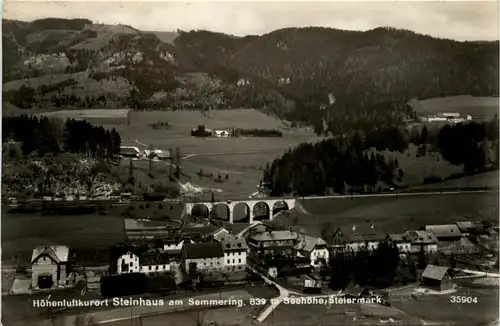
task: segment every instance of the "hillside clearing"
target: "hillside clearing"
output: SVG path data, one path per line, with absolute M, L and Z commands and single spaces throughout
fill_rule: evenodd
M 499 97 L 475 97 L 468 95 L 464 95 L 460 96 L 457 96 L 434 98 L 418 101 L 412 101 L 407 103 L 416 111 L 417 115 L 427 115 L 446 112 L 457 112 L 462 116 L 466 116 L 470 114 L 473 118 L 482 119 L 493 118 L 498 113 L 499 105 Z

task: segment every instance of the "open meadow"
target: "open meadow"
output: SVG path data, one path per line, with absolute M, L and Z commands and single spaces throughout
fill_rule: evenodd
M 322 227 L 327 222 L 331 222 L 334 228 L 345 227 L 373 222 L 377 228 L 385 233 L 396 233 L 418 228 L 430 224 L 442 224 L 451 223 L 461 220 L 474 220 L 479 221 L 488 220 L 497 225 L 499 213 L 498 191 L 490 193 L 470 193 L 433 195 L 366 197 L 319 199 L 306 199 L 300 201 L 301 205 L 307 212 L 294 212 L 290 214 L 284 214 L 278 217 L 276 222 L 283 225 L 293 225 L 297 228 L 304 228 L 307 233 L 314 236 L 320 236 Z
M 183 172 L 188 174 L 188 181 L 198 186 L 206 188 L 214 188 L 222 190 L 221 196 L 228 198 L 247 196 L 255 192 L 262 177 L 262 171 L 266 164 L 281 155 L 289 148 L 294 147 L 303 142 L 314 142 L 320 139 L 310 129 L 302 128 L 291 128 L 278 119 L 250 109 L 238 109 L 234 110 L 214 110 L 210 112 L 209 117 L 202 116 L 199 111 L 176 111 L 132 112 L 130 116 L 130 125 L 124 125 L 114 126 L 122 137 L 122 145 L 136 146 L 143 150 L 152 147 L 159 149 L 166 150 L 179 148 L 181 154 L 184 158 L 181 163 Z M 255 129 L 277 129 L 283 132 L 283 137 L 267 137 L 210 138 L 192 137 L 191 130 L 203 124 L 207 129 L 230 129 L 234 128 Z M 153 129 L 150 125 L 158 122 L 168 122 L 168 127 L 160 129 Z M 167 170 L 169 165 L 163 162 L 155 162 L 154 167 L 158 169 Z M 136 161 L 133 165 L 142 168 L 148 168 L 148 161 Z M 224 181 L 220 182 L 213 181 L 220 174 Z M 197 175 L 202 170 L 203 178 Z
M 468 95 L 463 95 L 461 96 L 454 96 L 428 99 L 419 101 L 412 101 L 408 103 L 416 112 L 420 116 L 425 116 L 440 113 L 448 113 L 455 112 L 465 117 L 470 114 L 475 119 L 491 119 L 498 113 L 499 105 L 499 97 L 475 97 Z

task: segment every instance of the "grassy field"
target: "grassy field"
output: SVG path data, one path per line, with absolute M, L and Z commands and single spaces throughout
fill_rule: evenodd
M 2 244 L 2 264 L 13 266 L 16 255 L 18 262 L 24 264 L 29 264 L 34 247 L 50 244 L 59 245 L 66 245 L 76 250 L 84 256 L 98 260 L 108 259 L 105 252 L 111 246 L 123 241 L 125 236 L 125 226 L 123 217 L 119 216 L 86 215 L 64 216 L 43 216 L 36 214 L 10 214 L 2 212 L 1 228 Z
M 424 156 L 417 157 L 417 147 L 412 144 L 410 144 L 408 149 L 404 153 L 396 152 L 391 152 L 387 150 L 380 152 L 387 158 L 394 158 L 398 160 L 399 166 L 403 171 L 403 184 L 410 185 L 420 185 L 426 177 L 435 176 L 444 178 L 454 174 L 462 172 L 463 168 L 460 166 L 453 165 L 442 158 L 440 153 L 434 152 L 428 153 Z
M 452 190 L 454 189 L 471 187 L 476 188 L 485 187 L 493 189 L 499 189 L 499 171 L 492 171 L 476 175 L 454 179 L 446 180 L 440 183 L 415 186 L 411 186 L 411 190 L 437 190 L 441 189 L 446 190 Z
M 449 112 L 457 112 L 462 116 L 466 116 L 470 114 L 473 118 L 484 119 L 493 118 L 496 113 L 498 113 L 499 103 L 499 97 L 474 97 L 467 95 L 462 96 L 455 96 L 439 98 L 435 98 L 418 101 L 412 101 L 408 103 L 416 112 L 420 116 L 425 116 L 438 113 Z
M 266 164 L 284 153 L 288 148 L 296 146 L 303 142 L 313 142 L 319 139 L 310 129 L 291 129 L 277 118 L 271 117 L 255 110 L 245 109 L 236 110 L 215 110 L 210 113 L 210 117 L 204 117 L 197 111 L 172 112 L 168 111 L 140 112 L 132 112 L 130 118 L 130 125 L 117 126 L 117 130 L 122 138 L 122 144 L 137 146 L 143 150 L 150 146 L 165 150 L 179 148 L 182 156 L 194 155 L 182 160 L 182 170 L 192 178 L 185 180 L 205 188 L 216 188 L 222 190 L 222 197 L 229 198 L 247 196 L 255 192 L 262 175 L 262 170 Z M 208 129 L 243 128 L 279 129 L 284 133 L 284 137 L 264 138 L 251 137 L 231 138 L 200 138 L 190 136 L 191 130 L 199 125 L 204 125 Z M 148 124 L 166 121 L 171 126 L 167 129 L 153 129 Z M 162 162 L 155 162 L 155 168 L 165 170 L 169 166 Z M 224 179 L 227 174 L 229 179 L 221 183 L 213 181 L 219 173 Z M 145 169 L 149 163 L 137 161 L 134 165 Z M 200 178 L 196 175 L 201 169 L 204 175 L 214 175 Z
M 489 220 L 496 224 L 499 214 L 498 193 L 467 193 L 465 194 L 431 195 L 391 197 L 365 197 L 349 199 L 342 199 L 302 200 L 300 204 L 311 214 L 292 214 L 288 217 L 280 216 L 276 221 L 281 224 L 290 225 L 296 224 L 295 228 L 304 228 L 308 234 L 319 236 L 321 232 L 322 223 L 332 222 L 335 228 L 342 227 L 352 227 L 353 225 L 373 222 L 377 228 L 385 233 L 395 233 L 418 228 L 430 224 L 441 224 L 452 223 L 459 220 Z

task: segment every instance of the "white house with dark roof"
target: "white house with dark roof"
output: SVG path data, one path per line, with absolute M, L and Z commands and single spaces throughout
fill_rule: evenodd
M 225 267 L 232 268 L 232 270 L 245 270 L 247 262 L 247 255 L 248 247 L 244 239 L 232 237 L 229 237 L 222 241 L 221 242 L 224 252 L 224 263 Z
M 69 248 L 66 246 L 56 246 L 45 246 L 34 248 L 31 259 L 32 269 L 32 288 L 37 289 L 46 289 L 55 288 L 59 286 L 64 286 L 68 275 L 67 270 L 67 266 L 69 255 Z
M 310 236 L 305 234 L 304 229 L 299 232 L 298 242 L 294 247 L 299 257 L 305 257 L 309 258 L 313 267 L 321 266 L 322 262 L 328 264 L 329 258 L 329 251 L 327 247 L 327 243 L 323 239 Z
M 185 243 L 181 252 L 181 263 L 185 271 L 190 272 L 195 272 L 201 270 L 205 270 L 218 268 L 222 268 L 224 265 L 224 252 L 222 244 L 219 242 L 214 241 L 214 242 Z
M 386 235 L 372 223 L 365 223 L 367 224 L 353 225 L 352 227 L 340 228 L 335 232 L 333 242 L 333 247 L 339 247 L 354 251 L 358 251 L 362 249 L 375 250 L 380 242 L 386 240 Z
M 399 233 L 397 234 L 389 234 L 387 238 L 390 241 L 396 245 L 400 253 L 409 253 L 411 250 L 411 242 L 409 236 L 405 233 Z
M 293 231 L 285 230 L 275 230 L 273 231 L 269 231 L 257 233 L 249 236 L 247 240 L 247 243 L 250 249 L 250 250 L 258 252 L 265 254 L 269 253 L 271 254 L 279 252 L 279 253 L 291 255 L 294 253 L 294 248 L 298 241 L 298 233 Z
M 146 273 L 144 274 L 167 272 L 173 270 L 173 262 L 169 260 L 169 255 L 164 252 L 159 252 L 153 251 L 144 253 L 140 255 L 140 256 L 130 251 L 122 255 L 118 258 L 117 267 L 117 274 L 136 273 Z
M 435 235 L 430 231 L 418 230 L 406 231 L 407 239 L 411 242 L 410 249 L 410 253 L 417 253 L 422 250 L 427 253 L 434 253 L 438 251 L 438 241 Z

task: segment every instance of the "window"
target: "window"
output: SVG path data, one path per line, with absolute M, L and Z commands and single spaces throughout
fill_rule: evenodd
M 133 266 L 133 262 L 131 262 L 129 264 L 131 268 Z
M 238 259 L 238 263 L 241 263 L 241 259 Z
M 227 263 L 228 264 L 230 264 L 230 260 L 228 258 Z
M 156 266 L 155 269 L 158 270 L 159 268 L 159 266 Z
M 163 268 L 166 269 L 166 265 L 163 265 Z
M 233 259 L 232 262 L 235 263 L 235 259 Z
M 131 253 L 129 255 L 131 260 L 132 258 L 133 260 L 133 254 Z
M 150 272 L 152 270 L 152 266 L 149 266 L 148 270 L 149 268 Z

